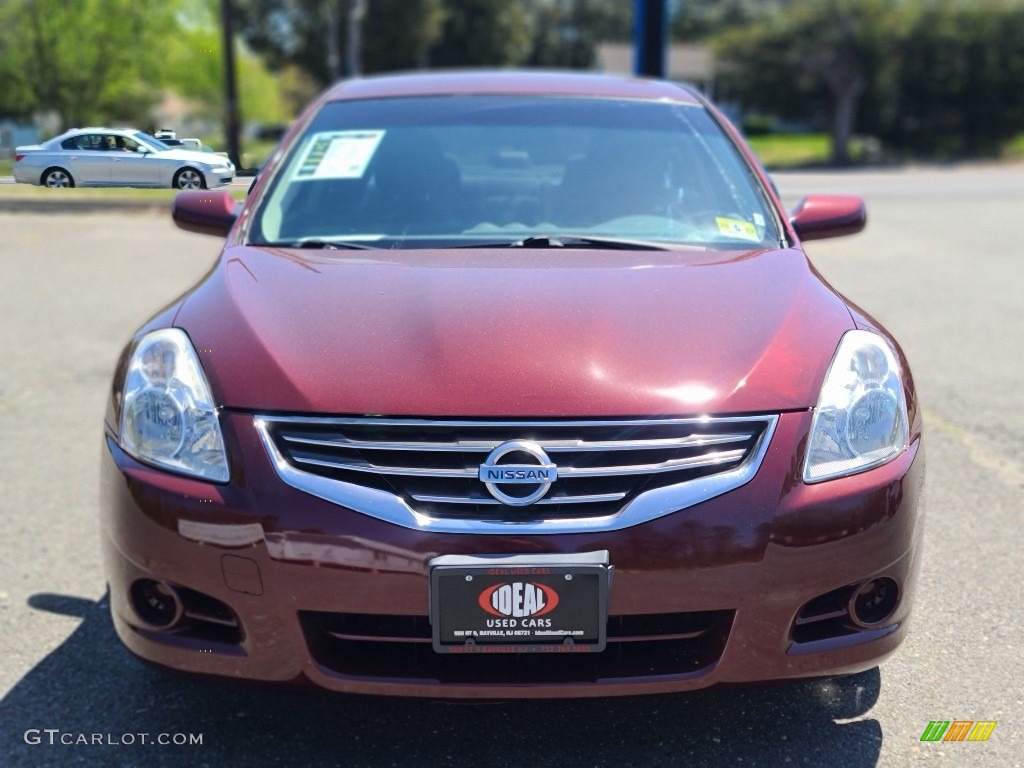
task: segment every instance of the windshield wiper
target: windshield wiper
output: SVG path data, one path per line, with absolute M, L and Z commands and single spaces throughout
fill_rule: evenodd
M 609 237 L 595 237 L 571 234 L 533 235 L 520 240 L 484 243 L 478 243 L 456 246 L 460 248 L 570 248 L 589 247 L 613 250 L 652 250 L 669 251 L 679 249 L 695 249 L 703 250 L 705 248 L 682 244 Z
M 332 250 L 379 250 L 381 247 L 358 242 L 314 239 L 312 238 L 292 241 L 259 243 L 251 243 L 251 245 L 264 247 L 297 248 Z

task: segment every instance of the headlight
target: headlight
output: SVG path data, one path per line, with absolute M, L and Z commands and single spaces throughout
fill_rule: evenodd
M 811 483 L 851 474 L 886 463 L 901 453 L 906 447 L 908 436 L 908 414 L 899 365 L 891 348 L 883 338 L 869 331 L 853 330 L 843 336 L 824 381 L 812 422 L 803 475 L 804 482 Z
M 124 384 L 120 420 L 120 446 L 138 459 L 167 469 L 213 481 L 227 482 L 229 475 L 221 430 L 208 383 L 187 334 L 177 329 L 163 329 L 148 334 L 139 341 L 131 355 Z

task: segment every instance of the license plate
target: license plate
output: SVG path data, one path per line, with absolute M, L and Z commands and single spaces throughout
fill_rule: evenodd
M 606 551 L 569 555 L 477 556 L 441 556 L 430 561 L 431 615 L 434 650 L 440 653 L 555 653 L 600 652 L 605 648 L 608 594 L 611 571 Z

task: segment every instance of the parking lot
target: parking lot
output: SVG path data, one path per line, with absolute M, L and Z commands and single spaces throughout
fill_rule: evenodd
M 0 544 L 0 763 L 6 766 L 134 765 L 163 766 L 437 766 L 496 763 L 505 766 L 783 766 L 1024 766 L 1024 673 L 1021 600 L 1024 566 L 1021 508 L 1024 497 L 1024 299 L 1024 257 L 1024 167 L 976 167 L 778 175 L 776 181 L 788 203 L 809 192 L 862 194 L 868 202 L 869 226 L 861 236 L 808 244 L 813 261 L 832 285 L 891 329 L 909 356 L 924 407 L 928 469 L 924 563 L 909 640 L 880 668 L 849 678 L 772 687 L 631 699 L 464 704 L 365 698 L 215 685 L 170 677 L 132 660 L 116 639 L 109 622 L 99 549 L 98 472 L 104 399 L 115 359 L 127 337 L 153 310 L 174 298 L 207 270 L 218 249 L 218 240 L 177 231 L 166 213 L 0 214 L 0 309 L 0 515 L 7 531 Z M 998 723 L 987 743 L 922 743 L 919 737 L 932 720 L 986 720 Z M 49 744 L 46 731 L 104 736 L 104 743 Z M 162 735 L 201 735 L 202 744 L 142 744 Z

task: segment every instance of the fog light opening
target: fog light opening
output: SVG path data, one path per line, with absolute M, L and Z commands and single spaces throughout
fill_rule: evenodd
M 133 583 L 130 590 L 131 602 L 136 614 L 146 624 L 156 629 L 167 630 L 179 623 L 184 613 L 182 601 L 177 591 L 165 582 L 160 582 L 149 579 L 142 579 Z
M 895 611 L 899 598 L 899 589 L 897 583 L 891 578 L 886 577 L 869 580 L 856 589 L 850 599 L 849 608 L 850 616 L 856 624 L 864 628 L 877 627 L 889 619 Z

